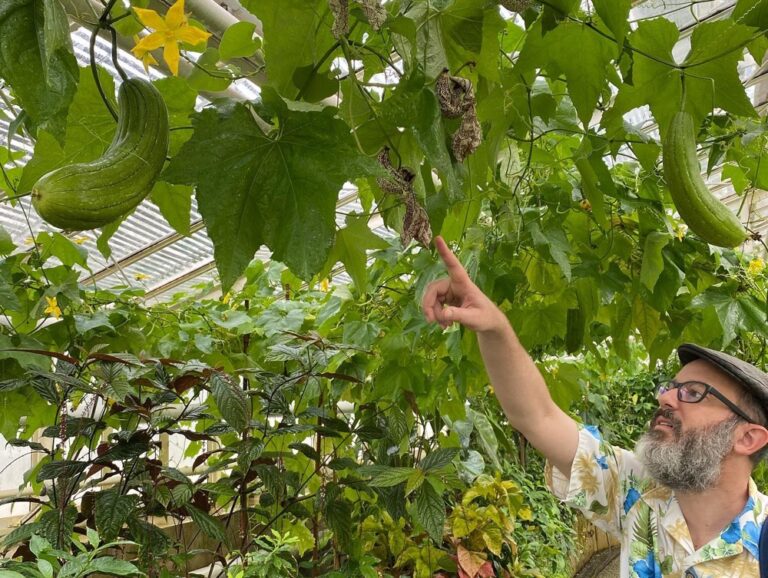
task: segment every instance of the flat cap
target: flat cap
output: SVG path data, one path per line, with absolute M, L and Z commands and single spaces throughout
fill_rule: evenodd
M 683 365 L 698 359 L 705 360 L 718 368 L 730 376 L 743 386 L 748 392 L 752 394 L 763 407 L 768 415 L 768 374 L 747 362 L 725 353 L 707 348 L 694 344 L 687 343 L 679 346 L 677 350 L 678 356 Z

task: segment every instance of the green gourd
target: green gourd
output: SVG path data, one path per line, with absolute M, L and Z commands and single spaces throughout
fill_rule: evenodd
M 42 176 L 32 188 L 32 203 L 43 220 L 61 229 L 84 230 L 101 227 L 129 213 L 149 194 L 163 167 L 168 150 L 169 134 L 168 112 L 163 97 L 151 83 L 140 79 L 128 79 L 122 83 L 118 91 L 118 127 L 110 145 L 101 157 L 93 161 L 62 166 Z
M 663 162 L 664 176 L 673 201 L 680 215 L 692 232 L 708 243 L 722 247 L 735 247 L 747 239 L 747 232 L 735 214 L 711 193 L 703 179 L 696 151 L 696 144 L 692 116 L 686 112 L 678 112 L 674 116 L 663 142 Z

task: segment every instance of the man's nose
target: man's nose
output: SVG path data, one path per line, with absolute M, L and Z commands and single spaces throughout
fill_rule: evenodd
M 665 391 L 661 394 L 656 397 L 660 407 L 665 408 L 676 408 L 679 402 L 678 397 L 677 398 L 678 393 L 676 388 L 670 388 Z

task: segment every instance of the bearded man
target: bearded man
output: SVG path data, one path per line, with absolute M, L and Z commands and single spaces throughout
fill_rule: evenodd
M 456 321 L 477 333 L 478 342 L 492 386 L 512 426 L 548 459 L 548 484 L 557 497 L 584 512 L 589 520 L 621 541 L 621 578 L 759 578 L 758 543 L 760 529 L 768 513 L 768 497 L 758 492 L 750 473 L 768 449 L 768 375 L 755 367 L 730 355 L 688 343 L 677 348 L 682 367 L 674 379 L 662 383 L 658 393 L 659 409 L 633 452 L 606 444 L 595 426 L 581 426 L 554 404 L 541 374 L 518 340 L 505 315 L 478 288 L 440 237 L 434 240 L 449 276 L 428 285 L 422 303 L 426 319 L 446 327 Z

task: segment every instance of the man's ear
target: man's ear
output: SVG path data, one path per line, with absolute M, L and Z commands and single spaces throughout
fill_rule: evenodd
M 761 450 L 764 446 L 768 445 L 768 429 L 756 424 L 747 424 L 746 428 L 742 429 L 734 444 L 734 450 L 737 454 L 746 455 L 751 455 Z

